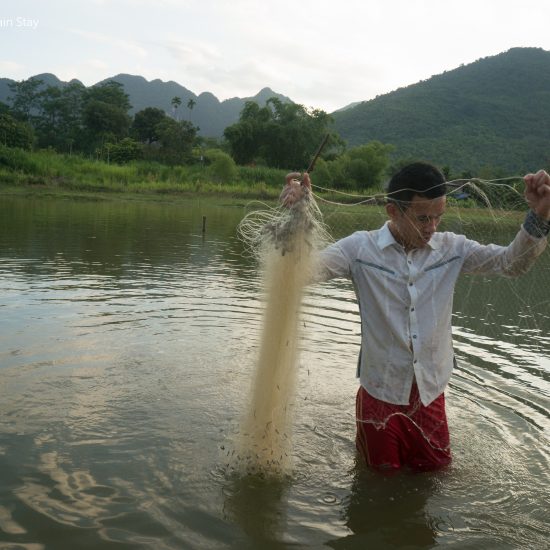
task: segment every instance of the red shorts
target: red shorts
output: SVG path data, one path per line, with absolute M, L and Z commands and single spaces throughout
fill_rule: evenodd
M 377 469 L 394 470 L 406 466 L 419 470 L 432 470 L 444 467 L 451 462 L 449 435 L 446 415 L 444 393 L 426 407 L 421 403 L 416 384 L 413 384 L 408 405 L 394 405 L 374 398 L 361 386 L 358 391 L 356 401 L 356 447 L 369 465 Z

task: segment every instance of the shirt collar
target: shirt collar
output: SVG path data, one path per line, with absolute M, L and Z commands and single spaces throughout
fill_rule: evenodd
M 380 230 L 378 236 L 378 245 L 381 250 L 383 250 L 388 247 L 394 244 L 400 246 L 395 239 L 389 228 L 389 221 L 386 221 Z
M 401 246 L 395 239 L 389 228 L 389 221 L 387 221 L 380 230 L 378 236 L 378 240 L 377 242 L 380 249 L 383 250 L 388 247 L 394 244 L 401 247 Z M 437 239 L 437 233 L 435 233 L 427 244 L 433 250 L 439 249 L 439 239 Z

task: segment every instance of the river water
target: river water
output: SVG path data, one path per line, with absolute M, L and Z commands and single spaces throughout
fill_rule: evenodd
M 239 479 L 226 474 L 227 453 L 246 404 L 261 330 L 262 298 L 257 268 L 234 233 L 246 207 L 199 201 L 164 203 L 0 197 L 0 549 L 183 548 L 547 548 L 549 539 L 550 313 L 550 255 L 547 251 L 530 273 L 516 281 L 465 276 L 458 284 L 455 301 L 454 336 L 458 365 L 446 395 L 454 463 L 443 472 L 418 474 L 403 472 L 390 477 L 368 471 L 356 456 L 354 442 L 355 368 L 360 336 L 359 315 L 350 283 L 339 280 L 310 287 L 305 300 L 292 451 L 293 475 L 285 480 Z M 484 241 L 507 242 L 516 229 L 489 219 L 478 226 L 450 220 L 447 227 Z M 380 224 L 383 216 L 350 215 L 343 209 L 326 216 L 335 236 Z M 206 216 L 206 234 L 202 234 L 202 216 Z

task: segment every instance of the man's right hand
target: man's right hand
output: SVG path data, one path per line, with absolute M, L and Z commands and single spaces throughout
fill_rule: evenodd
M 530 207 L 538 216 L 546 221 L 550 221 L 550 176 L 545 170 L 539 170 L 538 173 L 525 175 L 524 180 L 526 185 L 525 190 L 525 197 Z
M 293 172 L 286 175 L 285 182 L 286 180 L 285 186 L 279 198 L 282 205 L 288 208 L 292 208 L 295 204 L 308 195 L 311 189 L 311 182 L 308 174 L 306 171 L 303 175 L 297 172 Z M 298 178 L 302 177 L 302 181 Z

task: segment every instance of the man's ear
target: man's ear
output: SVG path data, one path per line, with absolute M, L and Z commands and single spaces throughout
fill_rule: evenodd
M 396 204 L 392 202 L 388 202 L 386 205 L 386 211 L 390 219 L 393 220 L 397 218 L 400 212 L 401 212 L 399 208 Z

